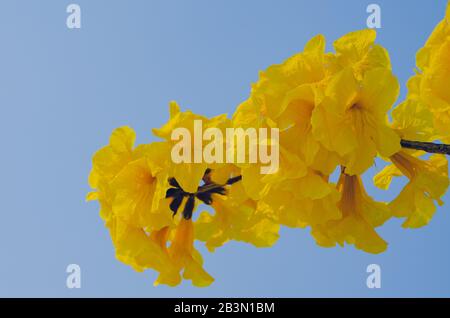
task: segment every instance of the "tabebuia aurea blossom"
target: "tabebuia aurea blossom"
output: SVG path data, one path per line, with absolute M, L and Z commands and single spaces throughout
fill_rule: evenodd
M 240 169 L 234 165 L 217 163 L 211 164 L 198 163 L 186 164 L 175 164 L 171 159 L 171 150 L 174 142 L 170 139 L 170 131 L 177 126 L 189 127 L 193 120 L 202 120 L 204 126 L 225 127 L 231 123 L 223 115 L 211 119 L 188 112 L 180 112 L 177 103 L 171 103 L 169 122 L 153 133 L 164 140 L 134 147 L 135 133 L 130 127 L 120 127 L 113 131 L 109 144 L 98 151 L 93 158 L 93 166 L 89 179 L 90 186 L 96 190 L 88 194 L 88 200 L 99 200 L 101 209 L 100 214 L 109 230 L 119 260 L 139 271 L 151 268 L 160 273 L 154 284 L 178 285 L 182 278 L 191 280 L 196 287 L 208 286 L 214 280 L 204 269 L 201 255 L 193 244 L 197 240 L 204 241 L 210 250 L 220 246 L 230 240 L 244 241 L 259 247 L 271 246 L 278 238 L 279 225 L 266 217 L 263 213 L 257 210 L 257 204 L 247 196 L 240 183 L 241 179 Z M 212 206 L 216 213 L 203 212 L 195 222 L 194 212 L 201 203 Z
M 197 244 L 204 244 L 211 253 L 229 241 L 245 242 L 257 247 L 270 247 L 278 240 L 280 227 L 309 228 L 318 245 L 325 247 L 348 244 L 369 253 L 381 253 L 389 246 L 376 229 L 393 217 L 404 219 L 403 228 L 418 228 L 430 222 L 449 185 L 447 154 L 450 147 L 440 143 L 440 154 L 426 155 L 431 142 L 450 143 L 450 91 L 447 86 L 450 81 L 450 5 L 444 19 L 440 22 L 416 57 L 417 70 L 407 83 L 408 91 L 406 98 L 395 106 L 399 93 L 399 83 L 392 70 L 388 52 L 376 41 L 376 31 L 369 29 L 349 33 L 333 42 L 333 52 L 327 52 L 325 38 L 321 35 L 312 38 L 305 46 L 303 51 L 261 72 L 247 99 L 240 104 L 230 119 L 225 114 L 209 118 L 180 109 L 174 101 L 170 103 L 169 121 L 152 132 L 160 141 L 134 146 L 135 134 L 130 127 L 121 127 L 114 130 L 107 145 L 95 153 L 89 183 L 93 190 L 86 199 L 100 201 L 100 215 L 111 235 L 117 259 L 138 271 L 152 269 L 160 273 L 154 284 L 179 285 L 184 278 L 199 287 L 210 285 L 214 279 L 205 269 Z M 394 177 L 407 177 L 407 183 L 391 202 L 379 202 L 367 193 L 361 176 L 373 166 L 377 158 L 389 162 L 372 180 L 377 187 L 387 190 Z M 242 158 L 256 158 L 257 149 L 276 149 L 276 166 L 264 170 L 267 162 L 235 160 L 236 142 L 221 138 L 230 129 L 239 129 L 241 135 L 236 138 L 251 145 Z M 197 124 L 206 130 L 214 128 L 216 132 L 180 148 L 173 132 L 179 129 L 194 136 Z M 193 163 L 174 159 L 173 153 L 189 151 L 196 159 Z M 201 161 L 203 148 L 215 152 L 215 157 L 233 159 Z M 257 138 L 251 133 L 251 129 L 276 131 L 276 138 L 266 134 Z M 200 211 L 205 205 L 212 208 Z M 392 120 L 387 116 L 392 109 Z

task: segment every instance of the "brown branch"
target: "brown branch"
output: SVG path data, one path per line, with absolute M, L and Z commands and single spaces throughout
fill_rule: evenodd
M 446 144 L 440 144 L 429 142 L 424 142 L 405 140 L 401 140 L 401 146 L 404 148 L 419 150 L 421 150 L 430 153 L 434 153 L 450 155 L 450 145 Z

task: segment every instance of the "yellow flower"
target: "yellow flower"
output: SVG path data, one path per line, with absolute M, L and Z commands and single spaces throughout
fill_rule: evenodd
M 267 70 L 260 73 L 259 81 L 253 85 L 250 97 L 237 108 L 232 120 L 233 127 L 248 128 L 276 128 L 280 130 L 280 137 L 279 168 L 276 173 L 267 175 L 260 174 L 260 164 L 242 164 L 238 166 L 242 169 L 242 184 L 251 199 L 259 201 L 258 208 L 266 214 L 273 214 L 275 219 L 279 218 L 280 208 L 273 202 L 285 192 L 279 186 L 287 181 L 298 182 L 308 173 L 307 166 L 326 174 L 331 174 L 338 163 L 338 157 L 321 146 L 312 134 L 311 121 L 312 110 L 320 97 L 320 91 L 318 87 L 324 84 L 331 75 L 329 66 L 330 56 L 325 53 L 325 40 L 322 35 L 318 35 L 309 41 L 305 46 L 304 51 L 289 58 L 281 64 L 270 66 Z M 292 194 L 287 191 L 286 195 Z
M 135 132 L 130 128 L 125 126 L 115 129 L 112 134 L 109 141 L 109 145 L 104 147 L 96 152 L 93 158 L 93 167 L 89 179 L 89 185 L 95 189 L 99 182 L 110 182 L 122 168 L 126 164 L 133 159 L 133 147 L 135 139 Z
M 98 190 L 89 193 L 86 200 L 99 200 L 101 208 L 100 211 L 100 216 L 107 222 L 111 215 L 111 203 L 108 199 L 110 196 L 109 182 L 116 176 L 125 165 L 133 159 L 133 149 L 135 138 L 135 132 L 130 128 L 125 126 L 115 129 L 111 135 L 109 142 L 109 144 L 96 152 L 93 157 L 93 165 L 89 177 L 89 183 L 90 187 Z
M 394 109 L 392 113 L 393 122 L 391 126 L 402 139 L 418 141 L 430 141 L 435 139 L 435 131 L 433 127 L 433 118 L 431 113 L 425 106 L 425 105 L 418 100 L 410 98 L 408 98 L 397 106 Z
M 205 287 L 210 285 L 214 280 L 202 267 L 203 260 L 200 254 L 194 247 L 194 227 L 191 219 L 186 219 L 182 217 L 174 231 L 171 243 L 169 247 L 166 247 L 167 241 L 167 229 L 164 229 L 152 237 L 156 240 L 159 240 L 161 248 L 165 250 L 171 260 L 177 271 L 163 271 L 155 282 L 155 286 L 159 284 L 167 284 L 171 286 L 177 285 L 179 282 L 179 271 L 183 270 L 183 278 L 185 279 L 192 280 L 193 284 L 198 287 Z
M 280 135 L 280 143 L 293 154 L 295 154 L 304 161 L 307 166 L 327 175 L 332 173 L 335 169 L 339 161 L 338 155 L 334 152 L 329 151 L 325 148 L 321 144 L 314 135 L 311 119 L 315 106 L 318 102 L 320 93 L 318 89 L 311 85 L 302 85 L 288 92 L 285 97 L 283 103 L 285 111 L 274 121 L 281 130 Z
M 270 220 L 266 213 L 257 209 L 257 204 L 244 189 L 241 179 L 248 179 L 240 168 L 230 163 L 215 162 L 211 163 L 179 163 L 169 162 L 169 174 L 173 179 L 171 184 L 173 187 L 167 193 L 173 200 L 171 205 L 180 205 L 180 193 L 193 202 L 201 202 L 211 206 L 215 213 L 203 212 L 195 222 L 194 230 L 194 237 L 206 243 L 207 248 L 211 251 L 230 240 L 243 241 L 259 247 L 265 247 L 273 245 L 278 237 L 279 225 Z M 189 111 L 181 112 L 177 104 L 173 101 L 170 105 L 170 120 L 160 128 L 152 130 L 155 135 L 165 140 L 164 142 L 171 148 L 178 142 L 172 140 L 172 132 L 178 128 L 185 128 L 192 137 L 199 131 L 195 131 L 194 121 L 201 121 L 204 132 L 209 128 L 219 128 L 223 137 L 227 128 L 231 127 L 231 123 L 224 114 L 210 119 L 195 114 Z M 204 148 L 209 141 L 202 140 L 198 148 L 192 145 L 192 153 Z M 229 149 L 224 137 L 223 144 L 224 155 Z M 259 165 L 252 165 L 244 162 L 241 166 L 250 166 L 259 169 Z M 298 172 L 298 166 L 295 166 L 296 172 Z
M 259 247 L 270 246 L 277 240 L 279 225 L 268 220 L 263 213 L 258 212 L 256 208 L 256 202 L 249 197 L 243 188 L 241 178 L 242 171 L 236 166 L 232 164 L 216 162 L 211 164 L 202 163 L 196 164 L 170 162 L 169 174 L 177 183 L 177 188 L 186 193 L 197 193 L 196 199 L 206 204 L 211 205 L 215 212 L 214 216 L 204 211 L 195 223 L 195 237 L 206 242 L 206 246 L 212 251 L 230 240 L 245 241 Z M 165 142 L 171 147 L 175 144 L 171 139 L 172 130 L 180 127 L 187 128 L 192 136 L 195 136 L 193 120 L 201 120 L 204 131 L 209 128 L 219 128 L 225 137 L 225 130 L 231 126 L 231 122 L 223 115 L 209 119 L 195 114 L 189 111 L 181 112 L 177 104 L 173 101 L 170 105 L 170 120 L 159 129 L 153 129 L 154 134 L 166 140 Z M 224 139 L 223 142 L 224 155 L 228 148 Z M 201 192 L 209 188 L 208 192 Z M 206 146 L 203 141 L 202 147 Z
M 375 185 L 382 189 L 388 189 L 393 176 L 406 176 L 409 180 L 409 182 L 397 197 L 389 205 L 394 215 L 398 217 L 407 217 L 402 227 L 413 228 L 417 228 L 428 224 L 434 214 L 436 209 L 434 201 L 441 205 L 444 203 L 439 199 L 443 196 L 449 185 L 448 172 L 448 163 L 444 155 L 432 155 L 430 159 L 425 161 L 410 154 L 406 151 L 400 151 L 389 158 L 393 164 L 386 167 L 374 177 L 374 181 Z
M 193 227 L 190 220 L 186 215 L 186 210 L 189 200 L 183 197 L 175 208 L 171 197 L 166 197 L 171 185 L 168 180 L 169 145 L 164 142 L 143 145 L 133 148 L 135 134 L 129 127 L 123 127 L 115 130 L 110 139 L 110 144 L 96 153 L 93 159 L 93 167 L 90 177 L 90 185 L 98 190 L 88 194 L 88 200 L 99 199 L 101 206 L 101 211 L 111 235 L 116 251 L 116 257 L 121 261 L 139 271 L 152 268 L 161 273 L 156 284 L 162 283 L 174 286 L 181 282 L 180 270 L 185 279 L 191 279 L 195 286 L 207 286 L 214 280 L 202 268 L 202 263 L 198 253 L 193 246 Z M 180 209 L 184 210 L 182 214 L 175 214 Z M 188 209 L 192 215 L 193 206 Z
M 338 189 L 341 194 L 341 198 L 338 203 L 338 207 L 341 212 L 341 218 L 329 221 L 324 224 L 319 224 L 312 227 L 312 234 L 315 238 L 318 244 L 325 247 L 332 247 L 337 243 L 342 246 L 346 243 L 355 245 L 355 247 L 370 253 L 381 253 L 387 248 L 387 244 L 377 233 L 374 228 L 383 224 L 391 215 L 390 211 L 385 203 L 377 202 L 368 196 L 363 186 L 361 178 L 356 175 L 351 176 L 342 171 L 338 184 Z
M 446 142 L 450 142 L 450 95 L 447 84 L 450 80 L 450 4 L 448 4 L 445 18 L 437 25 L 427 41 L 424 47 L 417 52 L 416 59 L 416 63 L 419 70 L 409 81 L 415 83 L 417 100 L 431 113 L 434 121 L 434 126 L 436 137 Z
M 186 129 L 192 137 L 196 135 L 194 131 L 196 120 L 201 121 L 203 130 L 210 128 L 218 128 L 222 130 L 229 126 L 229 121 L 224 114 L 210 119 L 193 113 L 191 111 L 181 112 L 177 103 L 173 101 L 170 104 L 170 117 L 168 122 L 158 129 L 153 129 L 153 134 L 165 140 L 171 148 L 180 141 L 172 140 L 172 132 L 178 128 Z M 192 193 L 196 191 L 200 181 L 201 181 L 205 172 L 208 167 L 214 168 L 222 165 L 220 163 L 214 164 L 208 164 L 203 160 L 200 162 L 195 162 L 195 155 L 202 159 L 202 148 L 210 142 L 202 139 L 200 145 L 196 145 L 195 140 L 191 144 L 191 163 L 175 163 L 170 160 L 170 173 L 177 181 L 185 191 Z
M 270 66 L 267 70 L 260 72 L 258 83 L 253 84 L 250 98 L 242 103 L 238 108 L 233 116 L 233 123 L 235 127 L 239 127 L 246 128 L 251 127 L 258 128 L 265 124 L 278 118 L 286 109 L 289 105 L 289 98 L 288 94 L 292 91 L 303 85 L 310 84 L 316 84 L 324 80 L 327 76 L 328 71 L 325 65 L 326 56 L 324 52 L 325 46 L 325 40 L 322 35 L 318 35 L 309 41 L 305 46 L 304 51 L 297 54 L 289 58 L 281 64 Z
M 297 156 L 291 153 L 280 144 L 279 151 L 280 151 L 279 158 L 279 165 L 277 173 L 267 174 L 261 174 L 260 168 L 261 164 L 260 163 L 252 164 L 244 164 L 241 166 L 242 182 L 245 189 L 250 198 L 254 200 L 259 200 L 268 190 L 272 186 L 287 179 L 292 179 L 301 178 L 306 175 L 307 169 L 303 161 Z
M 420 89 L 421 77 L 419 76 L 412 76 L 407 83 L 408 92 L 405 100 L 393 109 L 392 116 L 393 121 L 391 126 L 402 139 L 418 141 L 431 141 L 436 139 L 435 131 L 433 121 L 433 115 L 421 99 Z
M 233 116 L 233 127 L 252 128 L 278 128 L 280 132 L 280 143 L 307 165 L 314 165 L 314 168 L 324 173 L 331 173 L 337 165 L 337 156 L 326 151 L 313 136 L 311 130 L 311 114 L 314 107 L 320 98 L 320 87 L 324 85 L 332 74 L 331 61 L 332 57 L 324 52 L 325 48 L 325 39 L 321 34 L 308 41 L 303 51 L 289 58 L 281 64 L 270 66 L 267 70 L 260 73 L 259 81 L 253 85 L 250 97 L 240 105 Z
M 339 39 L 335 41 L 333 45 L 336 51 L 336 55 L 334 60 L 335 68 L 341 70 L 349 67 L 353 70 L 355 77 L 359 80 L 363 79 L 366 71 L 377 68 L 383 68 L 387 70 L 391 69 L 389 56 L 385 48 L 380 45 L 375 43 L 376 37 L 376 31 L 373 29 L 365 29 L 363 30 L 351 32 L 343 36 Z
M 421 100 L 427 105 L 428 109 L 432 112 L 434 120 L 435 128 L 439 136 L 446 142 L 450 142 L 450 95 L 448 87 L 446 84 L 450 81 L 450 32 L 449 30 L 448 37 L 445 41 L 437 50 L 431 59 L 430 63 L 430 67 L 425 69 L 421 75 L 422 76 L 420 90 L 421 88 Z
M 147 268 L 153 268 L 158 271 L 163 271 L 170 270 L 170 264 L 167 265 L 168 260 L 157 245 L 148 237 L 142 227 L 130 225 L 124 220 L 116 216 L 113 211 L 114 191 L 111 187 L 111 183 L 115 181 L 116 176 L 122 173 L 122 171 L 129 163 L 133 161 L 135 154 L 133 150 L 135 135 L 134 131 L 128 127 L 122 127 L 114 130 L 110 138 L 110 142 L 108 146 L 104 147 L 95 154 L 93 158 L 93 168 L 91 172 L 89 180 L 91 187 L 97 188 L 97 191 L 89 193 L 87 199 L 92 200 L 98 199 L 101 206 L 100 215 L 105 220 L 105 224 L 110 231 L 111 237 L 116 250 L 116 257 L 121 261 L 131 266 L 138 271 L 142 271 Z
M 334 77 L 325 90 L 325 97 L 319 105 L 313 110 L 312 119 L 313 135 L 329 150 L 338 153 L 342 158 L 341 164 L 345 166 L 347 175 L 361 174 L 369 168 L 373 163 L 375 156 L 379 153 L 383 156 L 389 156 L 400 150 L 400 140 L 396 133 L 388 126 L 387 113 L 398 96 L 399 88 L 396 78 L 387 70 L 383 68 L 378 68 L 367 71 L 361 83 L 356 79 L 352 70 L 347 68 Z
M 310 169 L 305 177 L 293 179 L 288 179 L 269 188 L 259 203 L 261 205 L 270 209 L 275 220 L 283 225 L 291 227 L 305 227 L 325 223 L 330 220 L 341 218 L 341 213 L 337 207 L 337 203 L 340 198 L 339 192 L 335 189 L 335 185 L 328 182 L 327 178 Z
M 171 260 L 167 256 L 161 248 L 148 234 L 144 229 L 130 225 L 128 223 L 117 217 L 112 217 L 106 225 L 108 228 L 115 248 L 116 258 L 120 261 L 130 266 L 136 271 L 141 272 L 147 269 L 151 268 L 161 273 L 166 273 L 177 274 L 176 269 L 172 264 Z M 172 285 L 179 283 L 179 281 L 175 281 Z

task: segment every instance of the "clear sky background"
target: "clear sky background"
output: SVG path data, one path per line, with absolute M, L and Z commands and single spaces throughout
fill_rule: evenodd
M 434 27 L 444 16 L 446 0 L 363 1 L 231 0 L 74 1 L 82 8 L 82 29 L 69 31 L 66 26 L 66 6 L 72 2 L 60 0 L 46 1 L 2 0 L 0 4 L 0 170 L 0 296 L 113 297 L 220 297 L 397 296 L 450 296 L 450 195 L 443 197 L 448 204 L 438 208 L 437 214 L 428 226 L 418 230 L 401 229 L 401 220 L 390 221 L 378 231 L 389 244 L 388 250 L 380 255 L 367 254 L 351 247 L 326 249 L 317 246 L 307 229 L 283 229 L 278 243 L 271 249 L 258 249 L 243 243 L 229 243 L 212 254 L 201 247 L 207 271 L 217 279 L 210 288 L 198 289 L 185 282 L 177 288 L 153 287 L 156 272 L 138 273 L 116 260 L 109 235 L 98 214 L 98 203 L 85 203 L 85 195 L 89 190 L 87 180 L 93 153 L 108 142 L 109 135 L 116 126 L 129 125 L 136 130 L 139 142 L 152 141 L 151 128 L 161 126 L 168 118 L 167 103 L 176 99 L 183 108 L 210 116 L 222 113 L 232 114 L 236 106 L 248 96 L 251 82 L 255 82 L 259 71 L 301 50 L 308 39 L 318 33 L 325 34 L 329 44 L 347 32 L 365 28 L 367 5 L 374 2 L 382 7 L 382 24 L 377 41 L 388 49 L 404 95 L 406 79 L 413 73 L 415 52 L 421 47 Z M 382 271 L 382 288 L 377 290 L 366 288 L 366 266 L 372 263 L 380 264 Z M 82 272 L 82 289 L 66 289 L 66 266 L 72 263 L 80 264 Z M 381 200 L 392 199 L 403 183 L 398 181 L 389 193 L 377 190 L 367 182 L 368 192 Z M 368 182 L 380 165 L 364 177 Z

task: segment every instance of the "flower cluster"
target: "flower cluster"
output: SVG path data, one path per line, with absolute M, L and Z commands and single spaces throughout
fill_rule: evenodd
M 205 127 L 220 127 L 224 129 L 232 124 L 224 115 L 210 119 L 188 112 L 180 112 L 178 105 L 173 102 L 170 106 L 170 120 L 160 128 L 152 131 L 164 141 L 145 144 L 134 147 L 135 133 L 130 127 L 122 127 L 114 130 L 110 138 L 109 144 L 98 151 L 93 158 L 93 166 L 89 179 L 90 186 L 97 190 L 88 194 L 88 200 L 98 200 L 101 206 L 100 215 L 108 228 L 119 260 L 139 271 L 151 268 L 161 273 L 154 284 L 178 285 L 182 278 L 191 280 L 195 286 L 208 286 L 214 279 L 202 268 L 202 257 L 194 246 L 195 239 L 204 241 L 209 249 L 213 250 L 230 240 L 244 241 L 259 247 L 271 246 L 278 238 L 279 224 L 275 223 L 258 210 L 256 202 L 246 195 L 241 182 L 240 168 L 231 164 L 173 163 L 170 154 L 174 143 L 170 138 L 170 132 L 177 127 L 192 129 L 193 120 L 201 120 Z M 209 205 L 215 210 L 215 215 L 203 211 L 194 223 L 193 214 L 197 206 L 202 203 Z
M 100 201 L 100 215 L 108 228 L 119 260 L 139 271 L 151 268 L 160 273 L 155 284 L 178 285 L 183 278 L 191 280 L 195 286 L 207 286 L 214 280 L 203 268 L 201 255 L 193 244 L 197 240 L 203 242 L 211 252 L 231 240 L 246 242 L 258 247 L 270 247 L 277 241 L 280 226 L 311 228 L 311 234 L 319 245 L 327 247 L 349 244 L 370 253 L 381 253 L 388 245 L 375 230 L 393 216 L 405 218 L 404 227 L 418 228 L 429 223 L 449 184 L 447 159 L 442 155 L 424 156 L 424 152 L 401 148 L 401 139 L 450 142 L 450 95 L 446 86 L 450 79 L 450 8 L 446 17 L 437 27 L 426 44 L 417 54 L 418 72 L 408 81 L 408 94 L 405 100 L 392 110 L 392 123 L 388 115 L 399 95 L 399 84 L 392 72 L 389 55 L 383 47 L 375 43 L 376 31 L 368 29 L 349 33 L 333 43 L 334 52 L 325 52 L 325 37 L 319 35 L 308 41 L 303 51 L 260 73 L 259 79 L 252 87 L 249 98 L 240 105 L 230 120 L 225 114 L 210 119 L 188 111 L 182 112 L 175 102 L 170 103 L 170 120 L 152 133 L 162 141 L 134 146 L 135 134 L 130 127 L 122 127 L 114 130 L 107 145 L 94 154 L 89 183 L 94 190 L 87 199 Z M 229 128 L 277 128 L 279 132 L 279 169 L 273 174 L 261 174 L 260 163 L 173 163 L 171 153 L 176 143 L 171 137 L 173 129 L 182 128 L 193 131 L 195 121 L 201 121 L 204 127 L 218 128 L 223 131 Z M 374 179 L 374 185 L 387 190 L 393 177 L 406 176 L 409 181 L 393 202 L 376 202 L 365 190 L 361 175 L 373 166 L 376 158 L 391 162 Z M 206 205 L 212 208 L 196 214 L 197 207 Z M 199 150 L 191 144 L 193 154 Z

